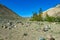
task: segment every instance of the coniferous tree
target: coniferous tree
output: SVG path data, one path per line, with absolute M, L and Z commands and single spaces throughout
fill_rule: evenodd
M 38 14 L 35 12 L 34 12 L 32 17 L 31 20 L 34 21 L 42 21 L 42 9 L 40 7 Z
M 41 8 L 40 7 L 38 17 L 39 21 L 42 21 L 42 13 L 43 13 Z
M 36 12 L 34 12 L 32 17 L 31 20 L 33 21 L 37 21 L 37 16 L 38 16 Z

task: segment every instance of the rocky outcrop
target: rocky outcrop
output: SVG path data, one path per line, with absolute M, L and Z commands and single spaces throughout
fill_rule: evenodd
M 60 4 L 58 4 L 58 5 L 52 8 L 48 9 L 48 10 L 43 12 L 42 16 L 45 17 L 46 17 L 46 14 L 50 15 L 48 16 L 56 17 L 60 17 Z

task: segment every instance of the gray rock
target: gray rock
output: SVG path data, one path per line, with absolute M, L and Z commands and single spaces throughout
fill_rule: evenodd
M 40 37 L 39 40 L 46 40 L 44 37 Z

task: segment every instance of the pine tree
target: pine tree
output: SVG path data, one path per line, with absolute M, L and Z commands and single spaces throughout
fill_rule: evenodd
M 38 16 L 36 12 L 34 12 L 32 17 L 31 20 L 33 21 L 37 21 L 37 16 Z
M 42 21 L 42 13 L 43 13 L 41 8 L 40 7 L 38 17 L 39 21 Z

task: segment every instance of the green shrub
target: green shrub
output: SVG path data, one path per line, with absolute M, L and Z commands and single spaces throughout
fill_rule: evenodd
M 42 9 L 40 7 L 39 14 L 35 13 L 37 12 L 34 12 L 32 17 L 31 17 L 30 21 L 42 21 Z

